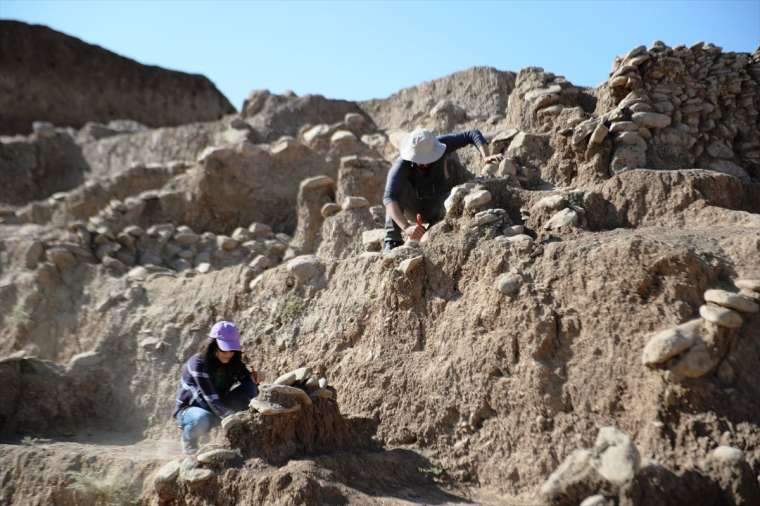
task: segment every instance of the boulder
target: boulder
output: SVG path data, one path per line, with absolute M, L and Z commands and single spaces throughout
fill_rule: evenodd
M 544 224 L 544 228 L 548 230 L 557 230 L 564 227 L 568 227 L 577 226 L 579 221 L 578 213 L 573 208 L 568 208 L 560 210 L 556 213 Z

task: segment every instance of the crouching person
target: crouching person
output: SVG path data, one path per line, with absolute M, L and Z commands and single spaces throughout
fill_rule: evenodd
M 194 455 L 198 449 L 198 438 L 220 423 L 221 419 L 238 411 L 247 409 L 250 400 L 258 395 L 255 372 L 251 373 L 242 360 L 239 331 L 235 324 L 227 321 L 220 321 L 213 326 L 209 334 L 209 340 L 203 343 L 199 352 L 192 356 L 183 366 L 177 396 L 174 417 L 181 432 L 182 447 L 185 454 Z

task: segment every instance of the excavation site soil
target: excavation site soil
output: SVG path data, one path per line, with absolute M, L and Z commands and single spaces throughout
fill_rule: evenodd
M 44 27 L 1 21 L 5 54 L 24 53 L 30 40 L 71 49 L 61 57 L 52 50 L 2 65 L 19 96 L 0 99 L 0 328 L 0 503 L 9 505 L 472 504 L 519 506 L 760 505 L 760 53 L 731 53 L 708 43 L 671 47 L 658 41 L 614 58 L 608 79 L 595 88 L 579 87 L 547 69 L 531 67 L 514 72 L 480 66 L 400 91 L 388 98 L 358 102 L 254 90 L 238 113 L 206 78 L 144 66 Z M 447 156 L 444 170 L 452 187 L 439 222 L 429 225 L 422 239 L 384 251 L 384 184 L 407 133 L 419 127 L 443 134 L 480 130 L 497 160 L 486 164 L 474 145 Z M 240 328 L 244 360 L 259 375 L 259 393 L 248 408 L 226 418 L 203 439 L 195 458 L 185 457 L 173 412 L 182 366 L 208 339 L 210 328 L 219 320 L 233 321 Z M 71 58 L 69 68 L 86 67 L 96 60 L 131 80 L 129 95 L 113 80 L 102 85 L 102 103 L 78 108 L 54 82 L 65 74 L 30 78 L 30 69 L 52 57 Z M 49 97 L 48 106 L 32 110 L 25 92 Z M 92 94 L 92 82 L 71 80 L 69 89 Z

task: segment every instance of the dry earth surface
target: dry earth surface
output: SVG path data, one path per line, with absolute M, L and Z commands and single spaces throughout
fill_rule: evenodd
M 254 90 L 239 115 L 223 108 L 210 118 L 182 117 L 193 88 L 174 89 L 166 119 L 137 116 L 118 122 L 78 107 L 81 118 L 38 115 L 31 135 L 21 121 L 0 140 L 0 383 L 0 502 L 13 505 L 144 504 L 440 504 L 629 506 L 760 505 L 760 53 L 730 53 L 710 44 L 669 47 L 659 41 L 616 58 L 608 80 L 596 89 L 583 88 L 538 67 L 509 72 L 477 67 L 376 100 L 359 103 Z M 430 228 L 421 241 L 382 253 L 382 187 L 401 133 L 419 124 L 445 133 L 479 127 L 503 162 L 484 167 L 473 148 L 462 150 L 448 162 L 454 184 L 443 221 Z M 258 399 L 211 434 L 195 468 L 181 458 L 178 430 L 170 417 L 181 365 L 203 341 L 213 321 L 224 318 L 241 326 L 246 359 L 264 378 Z M 159 70 L 134 67 L 135 79 L 150 78 Z M 11 82 L 31 69 L 18 62 L 11 69 Z M 75 60 L 91 49 L 68 45 Z M 3 107 L 4 113 L 20 117 L 30 112 Z

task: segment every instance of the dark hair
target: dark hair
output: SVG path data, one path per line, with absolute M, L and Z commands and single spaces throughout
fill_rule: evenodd
M 212 373 L 219 367 L 224 366 L 236 371 L 244 367 L 242 352 L 238 350 L 234 351 L 234 355 L 230 361 L 226 364 L 221 363 L 215 353 L 220 350 L 216 339 L 210 338 L 207 343 L 205 340 L 199 347 L 198 352 L 202 357 L 210 373 Z

